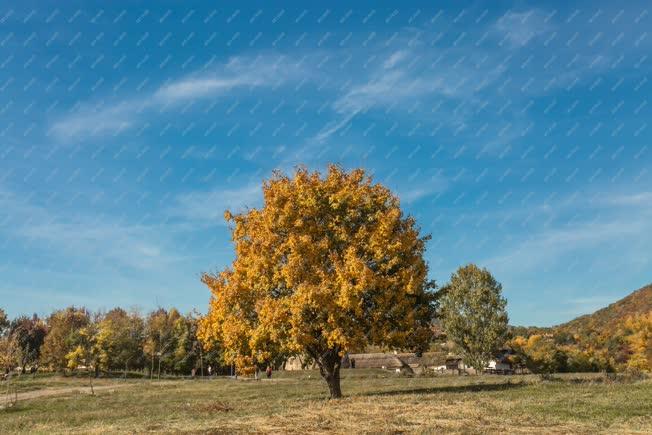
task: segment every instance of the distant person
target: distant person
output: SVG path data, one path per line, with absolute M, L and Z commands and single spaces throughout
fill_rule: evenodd
M 355 369 L 355 362 L 356 364 L 355 358 L 351 358 L 350 363 L 350 367 L 353 369 Z
M 268 379 L 271 379 L 272 375 L 272 370 L 271 366 L 268 366 L 266 370 L 266 374 Z
M 208 367 L 208 374 L 210 378 L 212 375 L 212 367 L 210 364 Z
M 196 372 L 196 368 L 192 368 L 191 372 L 191 376 L 194 380 Z

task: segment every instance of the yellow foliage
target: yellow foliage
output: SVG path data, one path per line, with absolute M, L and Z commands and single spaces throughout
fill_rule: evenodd
M 549 373 L 559 371 L 563 363 L 559 360 L 561 355 L 555 345 L 551 337 L 539 334 L 534 334 L 527 338 L 521 336 L 517 336 L 509 342 L 510 346 L 516 351 L 519 360 L 530 370 L 535 373 Z
M 19 356 L 20 350 L 18 344 L 14 338 L 10 336 L 0 336 L 0 369 L 4 371 L 6 369 L 12 370 L 18 363 Z
M 627 363 L 627 367 L 647 371 L 652 371 L 652 310 L 646 314 L 642 314 L 629 317 L 624 323 L 625 339 L 629 346 L 632 353 Z
M 86 357 L 85 352 L 82 346 L 77 346 L 73 351 L 69 352 L 66 356 L 67 362 L 68 360 L 67 367 L 73 370 L 77 368 L 82 365 L 85 358 Z
M 429 322 L 432 306 L 426 278 L 427 266 L 422 257 L 426 239 L 420 236 L 414 218 L 403 216 L 399 201 L 387 188 L 375 183 L 360 169 L 347 172 L 336 166 L 330 166 L 326 175 L 298 168 L 292 178 L 278 172 L 263 184 L 264 206 L 241 214 L 225 213 L 225 217 L 231 224 L 236 256 L 231 268 L 217 274 L 205 274 L 202 279 L 212 292 L 209 311 L 201 323 L 198 335 L 207 348 L 218 341 L 223 346 L 226 363 L 236 363 L 241 370 L 280 354 L 305 354 L 318 361 L 325 352 L 330 351 L 340 355 L 373 344 L 391 348 L 424 346 L 430 338 Z

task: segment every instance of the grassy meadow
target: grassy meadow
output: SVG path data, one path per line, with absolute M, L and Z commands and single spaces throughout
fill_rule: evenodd
M 615 380 L 599 375 L 560 375 L 546 381 L 536 376 L 439 376 L 410 378 L 379 370 L 344 370 L 342 384 L 345 397 L 337 401 L 327 401 L 327 388 L 316 371 L 274 373 L 273 379 L 257 381 L 245 379 L 177 380 L 100 380 L 95 382 L 96 396 L 88 395 L 87 379 L 52 376 L 24 377 L 16 381 L 19 399 L 14 406 L 7 406 L 3 395 L 0 413 L 0 433 L 91 433 L 112 432 L 133 433 L 156 432 L 225 433 L 239 432 L 314 433 L 442 432 L 475 433 L 593 433 L 597 432 L 652 433 L 652 380 Z

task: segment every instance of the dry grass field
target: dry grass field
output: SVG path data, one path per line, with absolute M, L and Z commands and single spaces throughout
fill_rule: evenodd
M 275 373 L 273 379 L 260 381 L 227 379 L 195 380 L 104 380 L 96 382 L 96 395 L 90 397 L 86 379 L 45 376 L 17 380 L 19 401 L 14 405 L 0 410 L 0 433 L 133 433 L 156 432 L 224 433 L 243 432 L 270 433 L 441 433 L 652 433 L 652 380 L 611 379 L 600 375 L 565 375 L 542 381 L 538 376 L 446 376 L 409 378 L 378 370 L 344 370 L 342 386 L 346 398 L 335 402 L 327 400 L 327 388 L 316 372 L 297 372 Z

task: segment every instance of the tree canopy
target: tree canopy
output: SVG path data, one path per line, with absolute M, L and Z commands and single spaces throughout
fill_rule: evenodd
M 98 324 L 98 331 L 96 339 L 96 346 L 98 353 L 99 362 L 106 370 L 112 370 L 124 368 L 126 376 L 129 365 L 133 366 L 138 364 L 142 355 L 142 347 L 144 331 L 144 326 L 142 318 L 135 313 L 129 313 L 119 307 L 108 312 Z
M 506 301 L 501 294 L 502 286 L 495 279 L 488 270 L 479 268 L 474 263 L 460 268 L 452 275 L 450 283 L 443 289 L 444 295 L 441 302 L 441 308 L 442 324 L 447 335 L 463 358 L 465 362 L 479 372 L 485 368 L 496 352 L 505 342 L 507 333 L 508 319 L 506 311 Z
M 264 363 L 280 353 L 307 355 L 316 362 L 329 386 L 331 397 L 340 397 L 339 370 L 343 353 L 372 344 L 389 348 L 408 348 L 419 351 L 427 347 L 431 336 L 430 323 L 433 312 L 433 283 L 427 280 L 427 265 L 423 258 L 427 238 L 421 235 L 414 219 L 401 211 L 399 199 L 384 186 L 377 184 L 361 169 L 347 172 L 332 164 L 325 175 L 299 168 L 292 177 L 276 172 L 263 186 L 263 207 L 236 214 L 227 211 L 224 216 L 231 224 L 236 257 L 231 267 L 217 274 L 204 274 L 202 279 L 212 292 L 208 315 L 204 318 L 199 335 L 206 345 L 222 343 L 226 362 L 235 362 L 241 371 Z
M 0 335 L 4 335 L 6 329 L 9 327 L 10 323 L 5 311 L 1 308 L 0 309 Z
M 27 364 L 33 364 L 37 362 L 40 356 L 40 351 L 46 335 L 47 330 L 44 322 L 35 314 L 32 317 L 22 316 L 13 320 L 10 326 L 10 333 L 15 340 L 20 352 L 19 363 L 24 373 Z
M 60 371 L 65 369 L 68 365 L 67 355 L 78 347 L 79 342 L 82 338 L 80 332 L 91 323 L 90 313 L 85 308 L 77 308 L 73 306 L 53 313 L 47 318 L 48 331 L 41 350 L 41 361 L 47 366 Z

